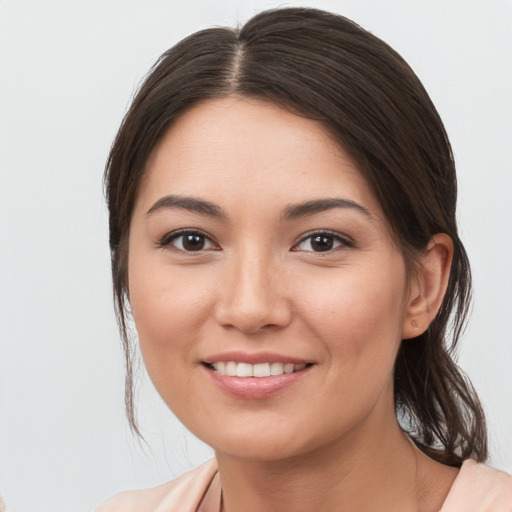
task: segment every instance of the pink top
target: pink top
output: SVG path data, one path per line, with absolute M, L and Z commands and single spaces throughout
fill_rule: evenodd
M 122 492 L 101 505 L 93 512 L 221 512 L 221 487 L 216 460 L 212 459 L 194 470 L 188 472 L 176 479 L 160 486 L 148 489 Z M 512 478 L 507 474 L 471 460 L 466 460 L 453 484 L 440 512 L 512 512 Z

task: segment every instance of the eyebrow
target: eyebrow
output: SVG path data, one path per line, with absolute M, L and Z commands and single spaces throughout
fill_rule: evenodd
M 152 207 L 148 210 L 147 215 L 149 215 L 162 208 L 178 208 L 221 219 L 225 218 L 226 216 L 223 212 L 220 207 L 210 202 L 200 199 L 188 196 L 172 195 L 168 195 L 157 200 Z
M 288 221 L 329 210 L 337 208 L 346 208 L 354 210 L 373 220 L 374 216 L 368 209 L 354 201 L 348 199 L 338 198 L 329 198 L 325 199 L 313 200 L 303 203 L 289 205 L 284 211 L 282 215 L 283 219 Z
M 281 216 L 284 221 L 289 221 L 337 208 L 343 208 L 352 209 L 371 219 L 374 218 L 373 214 L 365 207 L 352 200 L 340 198 L 327 198 L 325 199 L 312 200 L 303 203 L 293 204 L 286 207 Z M 156 201 L 152 207 L 147 212 L 147 216 L 163 208 L 177 208 L 186 210 L 220 219 L 226 219 L 227 217 L 220 207 L 208 201 L 190 196 L 172 195 L 168 195 L 163 197 Z

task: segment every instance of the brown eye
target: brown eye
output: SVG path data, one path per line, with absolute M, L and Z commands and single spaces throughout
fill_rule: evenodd
M 187 235 L 182 235 L 182 245 L 184 250 L 189 251 L 196 251 L 201 250 L 205 247 L 206 239 L 203 235 L 195 234 L 189 234 Z
M 201 232 L 186 230 L 181 231 L 172 233 L 164 238 L 159 244 L 162 247 L 170 246 L 174 249 L 185 252 L 198 252 L 200 251 L 216 249 L 216 247 L 212 240 L 205 234 Z
M 310 244 L 312 249 L 316 252 L 320 252 L 327 251 L 332 249 L 334 245 L 334 240 L 333 236 L 329 235 L 318 235 L 311 238 Z
M 342 247 L 352 247 L 353 245 L 350 241 L 337 234 L 328 232 L 319 232 L 306 237 L 294 248 L 294 250 L 319 253 L 326 252 Z

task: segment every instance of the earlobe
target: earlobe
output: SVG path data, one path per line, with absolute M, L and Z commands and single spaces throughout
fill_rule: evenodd
M 434 235 L 424 252 L 419 257 L 417 272 L 414 281 L 411 286 L 404 323 L 402 338 L 407 339 L 416 337 L 425 332 L 441 307 L 449 280 L 453 251 L 453 243 L 450 237 L 442 232 Z

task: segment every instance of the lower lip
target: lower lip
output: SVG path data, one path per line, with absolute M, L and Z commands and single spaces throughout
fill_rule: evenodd
M 275 395 L 300 381 L 312 368 L 308 366 L 302 370 L 289 374 L 284 374 L 276 376 L 262 377 L 234 377 L 220 374 L 209 367 L 203 366 L 203 368 L 210 376 L 216 385 L 226 392 L 236 397 L 249 400 L 264 399 Z

